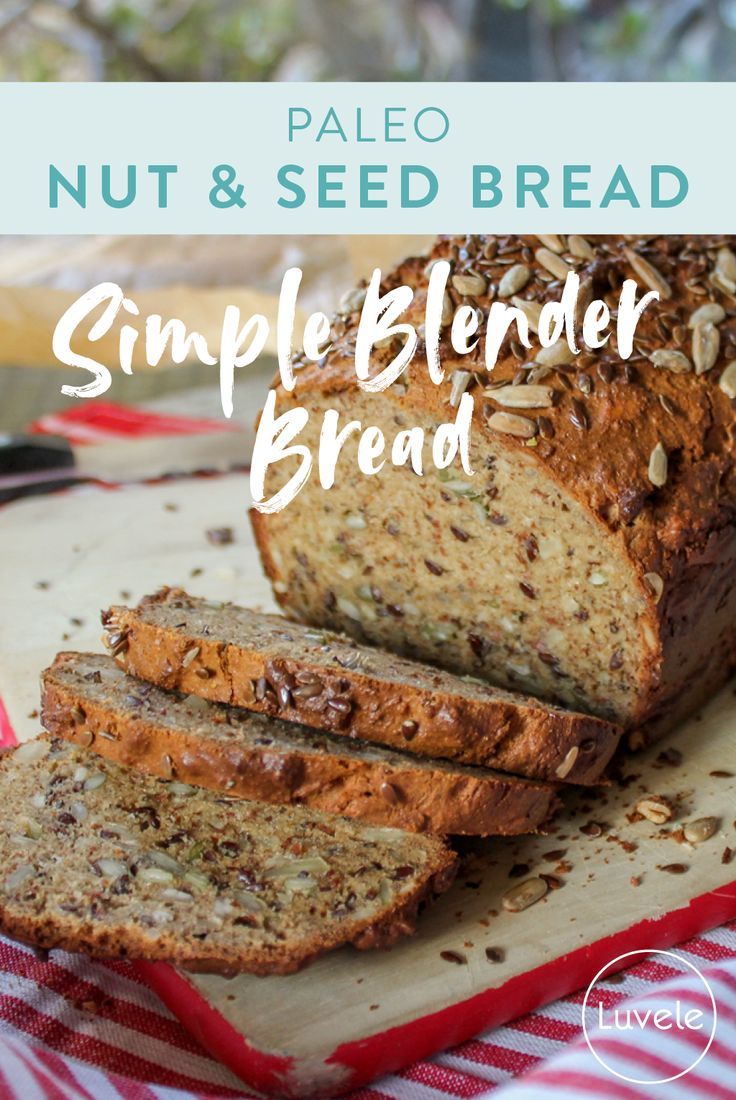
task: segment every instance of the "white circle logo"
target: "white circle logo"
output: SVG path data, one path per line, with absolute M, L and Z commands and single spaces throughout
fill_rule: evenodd
M 608 962 L 596 975 L 587 989 L 582 1008 L 583 1032 L 589 1049 L 600 1065 L 614 1076 L 630 1083 L 652 1085 L 669 1083 L 683 1077 L 698 1065 L 709 1049 L 715 1036 L 717 1021 L 717 1007 L 711 987 L 698 969 L 689 961 L 673 952 L 641 949 L 625 953 Z M 637 1008 L 610 1004 L 610 990 L 596 988 L 609 971 L 622 969 L 621 962 L 637 956 L 668 958 L 689 969 L 698 977 L 710 1004 L 710 1009 L 684 1004 L 677 993 L 661 992 L 656 989 L 646 996 L 645 1003 Z M 673 1060 L 679 1057 L 688 1063 L 667 1077 L 632 1077 L 619 1071 L 606 1061 L 608 1046 L 605 1039 L 616 1038 L 623 1039 L 635 1046 L 638 1038 L 666 1037 L 670 1033 L 688 1036 L 688 1043 L 672 1043 L 667 1056 Z

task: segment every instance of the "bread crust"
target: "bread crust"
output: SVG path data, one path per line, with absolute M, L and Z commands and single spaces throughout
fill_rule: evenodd
M 627 279 L 636 279 L 642 293 L 650 289 L 632 264 L 637 255 L 653 265 L 669 285 L 670 294 L 647 308 L 636 329 L 635 354 L 625 367 L 612 345 L 585 354 L 566 370 L 568 384 L 553 407 L 543 410 L 553 429 L 553 438 L 538 438 L 535 448 L 526 448 L 526 440 L 504 435 L 504 445 L 543 467 L 547 475 L 581 504 L 631 570 L 645 607 L 640 624 L 643 635 L 654 640 L 649 659 L 640 663 L 633 707 L 619 718 L 639 745 L 673 726 L 724 682 L 736 662 L 736 436 L 734 403 L 718 385 L 719 376 L 736 357 L 736 322 L 731 295 L 722 291 L 713 275 L 716 251 L 734 245 L 734 236 L 632 237 L 588 237 L 594 255 L 576 265 L 583 283 L 588 282 L 593 296 L 603 297 Z M 459 271 L 495 240 L 499 255 L 520 250 L 530 271 L 545 274 L 536 256 L 541 240 L 531 235 L 497 237 L 439 237 L 428 256 L 409 258 L 384 277 L 383 292 L 402 283 L 415 289 L 415 300 L 407 316 L 416 324 L 423 322 L 428 260 L 450 259 Z M 279 409 L 355 389 L 354 345 L 357 316 L 346 318 L 330 352 L 320 363 L 299 365 L 296 390 L 289 395 L 276 384 Z M 687 324 L 694 311 L 708 302 L 725 307 L 719 327 L 720 351 L 714 367 L 701 373 L 658 369 L 646 358 L 656 349 L 676 349 L 691 357 L 692 330 Z M 393 385 L 383 394 L 406 418 L 412 410 L 447 419 L 447 389 L 430 382 L 421 345 L 404 396 Z M 257 543 L 277 598 L 287 611 L 292 610 L 288 590 L 270 548 L 271 516 L 253 511 L 252 520 Z M 667 483 L 657 488 L 648 477 L 649 456 L 659 443 L 670 457 Z M 483 369 L 472 355 L 459 359 L 450 346 L 447 328 L 440 344 L 445 371 Z M 493 383 L 513 380 L 520 362 L 506 344 L 493 371 Z M 499 440 L 484 415 L 476 418 L 473 431 L 492 447 Z M 547 290 L 537 301 L 559 299 L 561 282 L 547 277 Z M 581 368 L 589 373 L 590 392 L 583 399 L 574 382 Z M 584 406 L 585 428 L 574 414 L 573 400 Z M 661 597 L 645 579 L 652 574 L 662 581 Z M 474 300 L 485 311 L 491 303 L 485 294 Z
M 320 752 L 282 749 L 208 735 L 204 713 L 198 729 L 175 728 L 159 720 L 151 709 L 117 706 L 111 702 L 101 704 L 63 679 L 64 668 L 74 668 L 79 654 L 62 652 L 42 675 L 42 721 L 47 731 L 81 745 L 93 744 L 96 752 L 120 764 L 134 767 L 161 778 L 177 780 L 244 798 L 279 803 L 299 803 L 324 811 L 365 820 L 374 824 L 442 835 L 515 835 L 537 831 L 549 820 L 556 803 L 555 787 L 483 770 L 422 767 L 409 756 L 368 759 L 341 749 L 324 747 Z
M 164 589 L 143 599 L 136 609 L 113 607 L 102 617 L 116 642 L 116 660 L 125 671 L 163 687 L 257 711 L 343 735 L 379 743 L 429 757 L 445 757 L 465 764 L 496 768 L 535 779 L 582 784 L 598 784 L 618 744 L 621 729 L 604 720 L 550 706 L 520 696 L 515 701 L 509 693 L 482 700 L 442 690 L 430 690 L 408 682 L 388 682 L 365 673 L 359 668 L 330 667 L 305 657 L 284 658 L 265 651 L 228 644 L 222 640 L 146 622 L 146 611 L 158 606 L 192 599 L 179 589 Z M 277 690 L 284 681 L 305 672 L 317 676 L 325 688 L 318 697 L 296 701 L 291 693 Z M 264 692 L 255 690 L 261 680 L 271 689 Z M 329 703 L 339 699 L 339 707 Z

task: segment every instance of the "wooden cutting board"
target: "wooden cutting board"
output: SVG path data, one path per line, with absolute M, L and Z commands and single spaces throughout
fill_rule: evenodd
M 187 975 L 161 964 L 140 967 L 184 1024 L 253 1088 L 272 1095 L 323 1097 L 358 1085 L 586 985 L 603 965 L 627 950 L 665 948 L 736 915 L 736 863 L 723 862 L 725 849 L 736 846 L 736 748 L 736 700 L 732 684 L 667 742 L 629 762 L 624 786 L 611 786 L 600 796 L 572 795 L 553 833 L 545 837 L 490 841 L 467 846 L 467 864 L 453 889 L 425 914 L 418 935 L 388 953 L 337 951 L 296 976 L 268 978 Z M 17 734 L 24 738 L 37 730 L 38 674 L 59 648 L 99 648 L 99 608 L 122 598 L 134 600 L 161 583 L 182 584 L 195 593 L 271 608 L 270 592 L 258 564 L 245 513 L 248 485 L 240 475 L 112 491 L 87 489 L 12 505 L 0 512 L 4 567 L 0 580 L 0 693 Z M 513 884 L 540 873 L 554 876 L 562 886 L 520 914 L 504 911 L 500 898 Z M 647 792 L 669 796 L 676 804 L 675 820 L 660 827 L 633 816 L 635 803 Z M 705 815 L 719 818 L 717 835 L 697 847 L 681 843 L 681 824 Z M 235 540 L 225 547 L 209 543 L 206 530 L 232 526 Z M 488 961 L 487 948 L 501 950 L 503 962 Z M 675 748 L 682 755 L 679 761 L 662 751 Z

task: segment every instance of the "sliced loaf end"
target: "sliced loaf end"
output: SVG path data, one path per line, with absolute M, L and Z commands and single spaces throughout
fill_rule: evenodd
M 209 792 L 136 774 L 77 746 L 46 736 L 6 754 L 0 762 L 0 929 L 9 936 L 44 949 L 61 948 L 101 957 L 132 957 L 169 961 L 194 969 L 222 972 L 286 973 L 298 970 L 323 952 L 349 943 L 361 948 L 388 946 L 414 930 L 418 908 L 425 899 L 450 887 L 457 859 L 440 840 L 360 824 L 305 809 L 229 800 Z

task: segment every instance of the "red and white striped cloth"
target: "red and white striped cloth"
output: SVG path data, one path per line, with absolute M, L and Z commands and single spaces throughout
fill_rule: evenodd
M 0 1099 L 9 1100 L 206 1100 L 253 1096 L 232 1074 L 209 1057 L 183 1029 L 153 993 L 144 986 L 129 962 L 95 963 L 86 958 L 53 951 L 49 962 L 40 962 L 30 950 L 0 938 Z M 583 993 L 573 995 L 350 1094 L 349 1100 L 446 1100 L 483 1097 L 492 1092 L 494 1100 L 591 1100 L 595 1098 L 689 1100 L 702 1096 L 715 1100 L 736 1098 L 736 926 L 735 922 L 673 949 L 682 958 L 695 964 L 708 980 L 717 1000 L 718 1023 L 714 1042 L 702 1062 L 682 1079 L 663 1086 L 637 1086 L 624 1082 L 600 1066 L 583 1042 L 581 1025 Z M 673 981 L 684 1006 L 702 1007 L 702 986 L 686 967 L 656 956 L 627 971 L 624 981 L 607 994 L 609 1004 L 660 997 L 664 982 Z M 683 1067 L 681 1042 L 673 1033 L 661 1032 L 654 1039 L 637 1037 L 605 1048 L 620 1072 L 632 1077 L 667 1076 Z
M 43 963 L 29 949 L 0 938 L 0 1100 L 215 1100 L 253 1096 L 229 1071 L 212 1059 L 183 1028 L 127 962 L 96 963 L 84 957 L 55 952 Z M 733 1100 L 736 1096 L 736 921 L 672 949 L 683 959 L 695 965 L 711 984 L 719 1008 L 716 1037 L 704 1060 L 686 1076 L 665 1085 L 630 1085 L 602 1067 L 591 1054 L 582 1034 L 582 991 L 350 1094 L 349 1100 L 480 1100 L 491 1093 L 494 1100 L 650 1100 L 654 1096 L 672 1100 Z M 95 401 L 36 427 L 69 435 L 75 443 L 162 431 L 161 423 L 151 424 L 148 414 Z M 655 957 L 627 970 L 624 980 L 606 993 L 609 1005 L 650 998 L 671 981 L 685 1006 L 702 1007 L 702 987 L 689 969 L 671 958 Z M 605 1039 L 607 1057 L 628 1077 L 668 1076 L 682 1067 L 681 1037 L 661 1031 L 628 1041 Z M 166 431 L 212 430 L 212 424 L 167 418 Z M 0 701 L 0 743 L 12 744 L 12 734 Z

